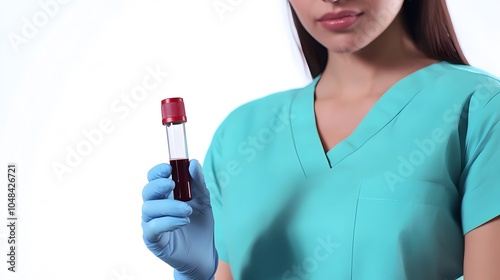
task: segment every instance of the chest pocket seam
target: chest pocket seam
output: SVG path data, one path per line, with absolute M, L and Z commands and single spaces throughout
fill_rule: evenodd
M 368 200 L 375 201 L 388 202 L 403 203 L 407 203 L 421 205 L 438 207 L 442 207 L 438 205 L 436 205 L 433 203 L 424 202 L 411 200 L 390 199 L 378 198 L 372 198 L 364 197 L 360 197 L 359 200 Z
M 353 279 L 368 279 L 366 275 L 384 275 L 384 279 L 442 279 L 460 272 L 463 253 L 463 249 L 460 245 L 463 240 L 461 229 L 455 218 L 460 202 L 458 191 L 454 192 L 452 186 L 422 180 L 408 179 L 392 190 L 383 177 L 370 177 L 360 181 L 352 240 L 351 273 Z M 391 265 L 383 264 L 373 265 L 372 259 L 383 259 Z M 438 254 L 448 260 L 445 265 L 439 264 Z M 421 267 L 429 267 L 425 270 L 418 269 Z

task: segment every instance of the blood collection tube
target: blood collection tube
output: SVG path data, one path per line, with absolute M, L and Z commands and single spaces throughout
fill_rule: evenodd
M 181 98 L 168 98 L 161 101 L 162 123 L 166 127 L 170 161 L 170 165 L 172 166 L 172 179 L 175 183 L 174 194 L 174 199 L 182 201 L 190 201 L 192 198 L 192 194 L 189 179 L 190 177 L 188 168 L 189 166 L 189 160 L 187 146 L 187 141 L 185 129 L 185 122 L 187 121 L 183 99 Z

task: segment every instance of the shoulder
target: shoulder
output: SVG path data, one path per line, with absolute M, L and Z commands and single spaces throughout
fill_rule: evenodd
M 264 97 L 251 101 L 240 106 L 233 110 L 226 118 L 225 122 L 238 121 L 247 118 L 258 119 L 267 117 L 268 114 L 277 109 L 281 109 L 287 107 L 298 93 L 303 89 L 300 88 L 291 89 L 270 94 Z
M 478 79 L 483 80 L 485 79 L 500 82 L 500 78 L 480 68 L 470 65 L 454 64 L 446 62 L 440 63 L 441 69 L 443 73 L 447 74 L 447 77 L 463 78 L 467 80 L 474 80 Z
M 225 167 L 226 162 L 230 163 L 237 158 L 246 154 L 238 148 L 243 144 L 252 141 L 252 137 L 267 129 L 276 127 L 276 120 L 286 123 L 286 119 L 290 117 L 290 110 L 292 102 L 298 94 L 309 92 L 306 90 L 312 85 L 312 81 L 308 86 L 300 88 L 295 88 L 277 92 L 246 103 L 238 107 L 230 112 L 218 127 L 213 135 L 211 143 L 205 158 L 204 164 L 206 168 L 212 170 Z M 279 135 L 284 135 L 284 132 Z
M 252 130 L 261 128 L 266 125 L 278 116 L 282 118 L 287 115 L 289 115 L 291 104 L 295 97 L 305 91 L 310 84 L 304 87 L 289 89 L 270 94 L 246 103 L 238 107 L 229 113 L 227 117 L 223 121 L 218 128 L 216 132 L 216 136 L 222 137 L 229 132 L 233 136 L 230 138 L 235 138 L 239 134 L 246 134 L 251 133 Z
M 482 69 L 473 66 L 454 64 L 444 62 L 440 64 L 440 68 L 437 77 L 435 86 L 439 88 L 447 89 L 451 90 L 454 94 L 461 93 L 465 94 L 468 98 L 473 97 L 476 95 L 487 95 L 491 98 L 498 94 L 500 91 L 500 78 Z

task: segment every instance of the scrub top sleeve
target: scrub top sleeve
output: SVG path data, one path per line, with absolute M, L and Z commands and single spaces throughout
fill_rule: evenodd
M 500 99 L 500 84 L 496 79 L 492 86 L 482 86 L 471 97 L 468 110 L 467 129 L 466 128 L 464 157 L 465 161 L 459 187 L 462 195 L 462 202 L 461 211 L 463 235 L 500 215 Z
M 222 186 L 217 174 L 223 160 L 222 153 L 221 139 L 220 135 L 221 127 L 219 127 L 215 134 L 205 157 L 203 169 L 207 187 L 210 193 L 210 198 L 214 219 L 214 233 L 215 245 L 218 253 L 219 259 L 227 263 L 228 263 L 228 259 L 224 239 L 224 223 L 223 214 L 222 191 Z

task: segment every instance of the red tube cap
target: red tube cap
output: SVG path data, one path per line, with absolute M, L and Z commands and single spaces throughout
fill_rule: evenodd
M 176 98 L 168 98 L 161 101 L 162 123 L 164 125 L 168 123 L 179 123 L 187 121 L 183 99 L 178 97 Z

